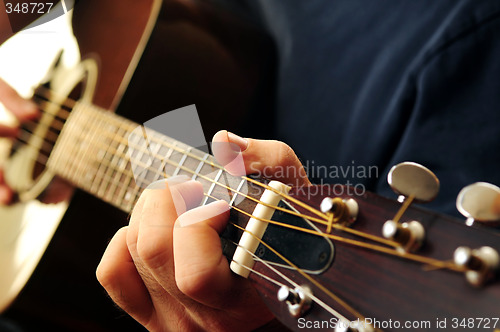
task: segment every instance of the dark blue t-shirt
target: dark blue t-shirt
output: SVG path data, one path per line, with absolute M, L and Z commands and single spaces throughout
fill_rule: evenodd
M 275 137 L 291 145 L 317 181 L 358 184 L 384 195 L 395 197 L 384 180 L 391 165 L 407 160 L 419 162 L 433 170 L 441 180 L 441 193 L 431 207 L 447 213 L 456 214 L 455 198 L 462 187 L 476 181 L 486 181 L 500 185 L 500 0 L 211 0 L 222 2 L 259 23 L 273 39 L 277 50 L 275 124 Z M 91 291 L 88 298 L 77 297 L 83 305 L 96 302 Z M 62 289 L 73 289 L 76 281 L 71 279 L 71 286 Z M 0 321 L 0 331 L 9 328 Z M 358 173 L 363 165 L 368 172 Z M 354 177 L 350 171 L 356 166 Z
M 240 8 L 247 15 L 253 15 L 274 40 L 277 49 L 276 136 L 293 147 L 316 181 L 357 184 L 389 197 L 395 197 L 386 181 L 387 172 L 393 165 L 403 161 L 415 161 L 433 170 L 441 181 L 440 195 L 429 207 L 458 216 L 454 201 L 461 188 L 473 182 L 486 181 L 500 185 L 500 1 L 482 0 L 422 0 L 418 1 L 384 0 L 248 0 Z

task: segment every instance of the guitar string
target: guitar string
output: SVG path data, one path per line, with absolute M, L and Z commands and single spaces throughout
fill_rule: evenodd
M 320 232 L 313 230 L 282 223 L 267 219 L 257 218 L 261 221 L 270 223 L 279 226 L 319 236 L 327 237 L 337 241 L 342 242 L 361 247 L 408 259 L 432 266 L 437 269 L 441 269 L 445 268 L 456 271 L 463 272 L 463 268 L 459 268 L 453 263 L 449 261 L 443 261 L 409 253 L 399 251 L 354 240 L 327 233 Z M 217 185 L 222 186 L 226 189 L 230 189 L 243 196 L 258 203 L 269 207 L 278 209 L 280 207 L 275 207 L 240 192 L 236 191 L 229 187 L 200 174 L 197 175 Z M 235 207 L 239 212 L 248 216 L 253 217 L 250 213 L 239 209 Z M 183 170 L 193 174 L 196 174 L 188 168 L 181 167 Z M 180 166 L 173 162 L 165 160 L 174 166 Z M 306 215 L 297 215 L 301 217 L 309 219 L 310 217 Z M 280 208 L 285 212 L 289 212 L 290 210 Z M 150 168 L 149 169 L 154 171 L 155 169 Z
M 306 204 L 288 195 L 282 193 L 273 188 L 248 177 L 241 177 L 248 181 L 272 191 L 276 193 L 302 207 Z M 421 261 L 426 257 L 411 254 L 407 253 L 403 253 L 383 247 L 377 246 L 377 250 L 392 254 L 397 253 L 397 256 L 405 258 L 409 258 L 413 260 Z M 229 187 L 216 182 L 211 179 L 199 174 L 197 176 L 203 177 L 207 180 L 217 185 L 221 185 L 227 189 L 251 199 L 254 199 L 248 196 Z M 325 215 L 315 209 L 310 207 L 306 205 L 305 207 L 311 212 L 313 212 L 321 216 Z M 352 244 L 364 246 L 365 247 L 370 245 L 355 240 Z M 214 167 L 221 167 L 211 162 L 207 162 L 206 160 L 199 160 Z M 189 169 L 184 168 L 182 165 L 178 165 L 185 171 L 189 172 L 193 174 L 195 173 Z M 302 215 L 303 218 L 309 219 L 310 217 L 306 215 Z M 332 238 L 339 238 L 343 239 L 345 238 L 334 236 L 332 234 Z M 300 231 L 308 232 L 311 230 L 304 229 Z M 199 157 L 193 155 L 194 158 L 199 159 Z M 431 265 L 437 265 L 434 263 L 428 263 Z M 289 210 L 285 209 L 284 212 L 289 212 Z M 171 163 L 168 159 L 165 161 Z M 322 237 L 327 234 L 321 234 Z M 444 265 L 440 264 L 438 265 L 441 267 Z M 75 106 L 78 102 L 74 102 Z M 450 268 L 450 266 L 446 266 L 446 268 Z
M 300 285 L 292 280 L 276 268 L 264 260 L 259 257 L 254 253 L 243 247 L 237 243 L 230 240 L 232 244 L 242 249 L 253 257 L 253 259 L 263 264 L 267 268 L 276 274 L 295 288 L 300 288 Z M 347 323 L 350 322 L 347 318 L 338 312 L 330 306 L 321 300 L 311 292 L 307 292 L 303 287 L 302 289 L 308 293 L 307 295 L 315 302 L 328 312 L 338 319 L 343 321 Z M 231 260 L 240 266 L 272 282 L 281 287 L 286 286 L 278 281 L 273 279 L 268 276 L 253 269 L 234 260 Z
M 388 240 L 380 238 L 376 236 L 358 231 L 338 224 L 333 224 L 332 227 L 362 237 L 368 238 L 368 239 L 386 244 L 390 246 L 396 247 L 399 245 L 393 241 Z M 292 215 L 303 218 L 306 218 L 311 221 L 325 225 L 329 223 L 320 219 L 305 215 L 280 207 L 275 207 L 261 201 L 250 196 L 247 196 L 247 198 L 268 207 L 274 208 Z M 148 166 L 147 171 L 153 171 L 154 169 Z M 50 153 L 49 149 L 44 150 L 44 152 Z M 235 190 L 235 194 L 240 194 L 242 193 Z M 226 189 L 234 190 L 228 186 Z M 111 151 L 112 155 L 116 155 L 117 154 Z M 154 154 L 154 158 L 160 156 Z M 177 166 L 177 164 L 172 163 L 173 166 Z M 113 167 L 113 165 L 109 165 L 107 166 Z M 115 168 L 116 172 L 119 170 Z M 220 185 L 218 182 L 215 184 Z M 120 155 L 124 155 L 123 153 Z
M 278 226 L 290 228 L 307 233 L 319 236 L 325 236 L 335 240 L 348 243 L 365 248 L 382 252 L 396 256 L 405 258 L 440 268 L 448 268 L 457 271 L 463 271 L 463 269 L 459 268 L 452 264 L 442 262 L 434 259 L 399 251 L 354 240 L 353 240 L 327 233 L 322 233 L 312 230 L 298 227 L 282 223 L 278 223 L 272 220 L 261 220 L 263 221 L 277 224 Z M 215 181 L 201 174 L 195 174 L 198 176 L 210 182 L 241 195 L 258 203 L 268 206 L 272 208 L 277 208 L 264 203 L 259 200 L 235 190 L 232 188 L 217 181 Z M 195 173 L 190 169 L 169 160 L 164 160 L 164 161 L 185 171 L 194 175 Z M 308 219 L 310 217 L 306 215 L 301 215 L 299 216 Z M 257 183 L 261 183 L 256 181 L 252 179 L 252 182 Z M 283 209 L 287 213 L 291 210 Z M 249 215 L 245 210 L 241 212 Z M 157 171 L 154 169 L 150 169 L 154 172 Z M 141 163 L 139 160 L 135 162 Z M 261 184 L 269 188 L 269 186 Z
M 455 265 L 441 262 L 441 261 L 421 256 L 395 250 L 358 241 L 347 239 L 343 237 L 327 233 L 322 233 L 312 230 L 281 223 L 277 223 L 278 226 L 296 229 L 296 230 L 315 235 L 328 237 L 335 240 L 349 243 L 353 245 L 364 247 L 368 249 L 379 251 L 400 257 L 406 258 L 426 264 L 440 268 L 448 268 L 454 270 L 462 271 L 462 269 L 456 267 Z M 217 181 L 215 181 L 201 174 L 195 174 L 198 176 L 234 192 L 252 200 L 258 203 L 261 203 L 268 206 L 269 205 L 259 200 L 238 191 Z M 169 160 L 163 160 L 166 162 L 194 175 L 195 173 L 190 169 Z M 300 215 L 300 217 L 309 219 L 309 216 L 305 215 Z M 276 223 L 275 221 L 269 220 L 262 220 L 271 223 Z M 253 183 L 259 184 L 261 183 L 251 179 Z M 286 212 L 291 211 L 286 209 L 282 209 Z M 263 183 L 266 188 L 272 188 L 264 184 Z M 242 211 L 243 214 L 248 212 Z M 269 206 L 273 209 L 275 207 Z M 153 168 L 153 174 L 155 171 Z
M 309 281 L 317 287 L 325 294 L 340 305 L 346 310 L 356 317 L 364 321 L 365 317 L 355 309 L 342 299 L 320 283 L 297 266 L 278 252 L 264 241 L 255 235 L 250 231 L 238 225 L 231 222 L 231 225 L 247 233 L 271 251 L 282 260 Z
M 45 153 L 49 155 L 53 147 L 53 146 L 38 135 L 29 132 L 29 131 L 21 129 L 19 132 L 17 139 L 22 143 L 26 145 L 31 145 L 36 148 L 41 152 Z M 30 142 L 30 140 L 33 136 L 36 139 L 39 144 Z
M 234 194 L 241 195 L 259 204 L 300 217 L 307 219 L 314 222 L 319 222 L 324 225 L 327 225 L 327 222 L 321 221 L 316 219 L 312 220 L 310 216 L 302 214 L 280 207 L 273 206 L 260 200 L 253 197 L 245 194 L 235 189 L 220 182 L 211 179 L 201 174 L 197 174 L 190 169 L 182 165 L 180 165 L 167 159 L 168 160 L 163 160 L 173 166 L 178 167 L 184 171 L 199 177 L 210 182 L 215 184 L 225 189 L 232 191 Z M 395 242 L 384 239 L 362 232 L 356 231 L 355 230 L 350 232 L 361 237 L 365 237 L 370 239 L 374 241 L 377 241 L 392 245 L 392 246 L 396 247 L 398 246 Z M 346 231 L 351 229 L 347 228 L 343 226 L 334 224 L 333 227 Z M 155 169 L 147 168 L 154 173 L 158 174 Z M 262 183 L 256 181 L 252 179 L 252 182 L 260 184 Z M 263 184 L 266 188 L 272 188 L 264 184 Z M 158 155 L 154 155 L 154 157 L 158 157 Z M 136 162 L 141 163 L 140 160 Z M 143 163 L 141 166 L 145 166 Z
M 249 178 L 247 179 L 249 180 L 253 180 L 251 181 L 258 185 L 262 185 L 261 183 Z M 268 186 L 266 187 L 269 187 L 265 189 L 269 189 L 271 190 L 274 189 Z M 304 273 L 304 275 L 307 279 L 308 275 Z M 282 194 L 283 193 L 277 192 L 278 194 Z M 272 250 L 274 249 L 270 248 L 268 249 Z M 319 214 L 317 214 L 321 216 L 323 215 Z M 233 188 L 229 188 L 227 189 L 231 189 Z M 315 210 L 311 211 L 314 212 L 314 211 Z M 242 212 L 244 211 L 239 211 Z M 298 271 L 300 272 L 299 269 Z M 269 222 L 268 220 L 267 222 Z M 384 249 L 386 249 L 385 247 Z
M 404 253 L 397 250 L 371 244 L 335 235 L 321 232 L 292 225 L 265 218 L 257 217 L 235 206 L 232 206 L 236 211 L 249 217 L 266 223 L 273 224 L 278 226 L 295 230 L 323 237 L 327 237 L 333 240 L 360 247 L 404 258 L 411 260 L 441 269 L 447 268 L 454 271 L 462 272 L 465 270 L 457 266 L 451 261 L 443 261 L 427 257 L 404 252 Z M 218 198 L 211 196 L 213 200 Z
M 241 267 L 247 270 L 276 285 L 280 287 L 286 287 L 286 285 L 274 279 L 267 275 L 247 266 L 242 264 L 238 262 L 231 258 L 231 262 L 236 264 Z M 254 254 L 253 254 L 249 251 L 247 252 L 253 256 L 256 261 L 258 257 Z M 236 242 L 231 241 L 232 243 L 241 248 L 244 250 L 245 248 L 242 247 L 235 243 Z
M 327 288 L 311 279 L 300 269 L 275 250 L 263 241 L 259 239 L 261 243 L 271 250 L 289 265 L 309 279 L 318 287 L 321 289 L 334 300 L 338 303 L 342 305 L 345 309 L 349 311 L 356 316 L 364 319 L 364 317 L 355 310 L 348 305 L 334 294 L 327 290 Z M 206 197 L 211 196 L 217 200 L 221 200 L 209 194 L 203 193 L 208 196 Z M 268 280 L 272 280 L 262 274 L 259 274 Z M 236 227 L 240 227 L 232 222 L 230 224 Z M 251 232 L 248 233 L 255 237 Z M 238 211 L 243 211 L 239 209 L 235 209 Z M 190 168 L 186 170 L 190 172 Z M 236 208 L 233 205 L 232 208 Z M 242 265 L 239 262 L 238 265 Z M 246 266 L 243 267 L 247 268 Z M 339 317 L 336 318 L 340 319 Z M 148 150 L 151 151 L 151 149 Z M 193 174 L 196 175 L 196 173 Z M 254 256 L 256 255 L 251 255 Z M 253 271 L 256 272 L 258 271 Z
M 271 278 L 252 269 L 249 270 L 251 270 L 255 273 L 268 280 L 278 285 L 283 286 L 285 285 L 277 281 Z M 331 313 L 333 309 L 327 306 L 321 301 L 311 294 L 311 298 L 321 306 L 323 307 Z M 237 261 L 237 263 L 245 268 L 249 268 L 240 264 Z M 236 208 L 237 211 L 242 212 L 242 210 Z M 342 317 L 344 320 L 348 322 L 348 320 L 344 317 Z M 341 317 L 335 316 L 339 319 L 341 319 Z M 299 285 L 295 284 L 296 287 Z M 243 248 L 247 251 L 249 251 L 245 249 L 246 248 Z M 211 196 L 214 198 L 216 197 Z M 275 250 L 272 251 L 276 252 Z
M 319 288 L 324 291 L 326 288 L 316 281 L 311 280 L 305 272 L 288 260 L 275 249 L 256 236 L 251 232 L 230 221 L 230 225 L 248 233 L 269 249 L 289 265 L 289 266 L 303 275 L 312 282 Z M 253 257 L 253 259 L 260 262 L 269 269 L 280 276 L 283 279 L 296 288 L 301 286 L 292 280 L 278 270 L 246 248 L 243 247 L 239 244 L 231 240 L 228 240 L 234 245 L 242 249 Z M 310 298 L 338 319 L 348 323 L 350 322 L 347 318 L 336 311 L 318 298 L 313 293 L 307 292 Z M 341 299 L 330 291 L 327 291 L 326 294 L 331 298 L 342 306 L 357 318 L 364 319 L 363 315 L 360 314 Z M 233 262 L 244 268 L 281 287 L 286 286 L 278 281 L 243 264 L 232 259 Z M 208 194 L 204 194 L 216 200 L 222 200 Z M 230 207 L 241 213 L 241 210 L 233 206 Z
M 239 211 L 239 212 L 255 219 L 282 227 L 292 229 L 303 232 L 332 239 L 336 241 L 380 252 L 403 258 L 443 269 L 445 268 L 462 273 L 464 269 L 457 266 L 453 262 L 440 260 L 426 257 L 405 252 L 401 252 L 397 250 L 367 243 L 347 238 L 332 234 L 320 232 L 313 230 L 307 229 L 284 223 L 275 221 L 270 219 L 266 219 L 254 216 L 236 207 L 232 207 Z
M 63 110 L 61 107 L 63 115 L 67 117 L 70 114 L 70 110 L 75 107 L 79 102 L 68 97 L 64 97 L 56 93 L 52 90 L 48 88 L 43 86 L 39 86 L 36 90 L 34 94 L 36 98 L 53 104 L 57 106 L 62 106 L 68 108 L 69 110 Z M 61 99 L 59 103 L 54 102 L 51 98 L 51 94 Z
M 274 280 L 269 277 L 262 274 L 258 272 L 253 270 L 253 272 L 270 281 L 275 283 L 276 284 L 280 286 L 284 286 L 285 285 Z M 276 250 L 273 249 L 268 246 L 266 246 L 273 250 L 276 254 L 278 254 Z M 250 269 L 249 268 L 245 266 L 242 267 Z M 283 258 L 285 258 L 281 256 L 281 255 L 279 256 Z M 267 264 L 265 265 L 269 267 Z M 330 310 L 334 310 L 332 309 L 330 308 Z M 295 267 L 296 269 L 298 268 L 296 267 Z M 338 317 L 337 317 L 337 318 L 341 319 Z M 344 320 L 346 320 L 345 317 Z
M 280 196 L 289 198 L 296 204 L 301 207 L 319 216 L 326 220 L 328 220 L 327 216 L 323 213 L 316 209 L 298 200 L 296 200 L 292 197 L 288 197 L 288 195 L 282 192 L 276 191 Z M 71 98 L 66 98 L 65 102 L 64 99 L 60 105 L 70 107 L 75 107 L 80 102 L 69 99 Z M 45 87 L 41 86 L 38 91 L 38 93 L 42 92 L 45 93 L 45 98 L 50 100 L 50 94 L 53 94 L 53 92 Z M 255 184 L 262 186 L 261 182 L 256 182 Z M 266 189 L 275 191 L 275 189 L 270 187 Z M 66 101 L 69 101 L 69 105 L 66 104 Z M 246 177 L 242 177 L 248 180 L 250 179 Z M 211 163 L 213 167 L 216 165 Z M 215 166 L 217 167 L 223 168 L 221 166 Z M 68 113 L 67 117 L 71 113 Z
M 323 213 L 315 209 L 310 206 L 305 204 L 300 201 L 295 199 L 283 193 L 277 191 L 273 188 L 269 187 L 264 188 L 270 190 L 271 190 L 283 197 L 284 194 L 289 197 L 286 197 L 299 206 L 313 213 L 326 220 L 329 218 Z M 45 95 L 44 97 L 50 101 L 50 96 L 46 96 L 52 92 L 46 88 L 42 86 L 38 89 L 39 94 L 42 90 Z M 67 105 L 64 100 L 61 105 L 69 107 L 73 107 L 78 104 L 78 101 L 74 101 L 68 98 L 66 99 L 71 104 Z M 65 110 L 65 117 L 67 118 L 70 113 Z M 222 169 L 222 167 L 214 164 L 215 163 L 209 163 L 213 166 L 218 167 Z M 257 181 L 256 180 L 255 184 L 261 186 L 263 184 Z M 251 180 L 247 176 L 242 178 L 247 178 L 247 180 Z M 192 155 L 192 157 L 197 159 L 197 156 Z M 384 238 L 382 241 L 386 241 Z M 158 142 L 161 144 L 163 142 Z M 379 240 L 382 238 L 378 238 Z M 182 152 L 184 151 L 179 151 Z
M 332 224 L 333 227 L 346 232 L 378 242 L 380 242 L 393 247 L 397 247 L 399 245 L 393 241 L 392 241 L 370 234 L 362 232 L 337 224 Z M 280 207 L 273 207 L 286 213 L 307 219 L 311 221 L 325 225 L 329 224 L 328 222 L 314 217 L 302 214 Z M 223 169 L 222 167 L 211 162 L 208 162 L 195 155 L 190 154 L 191 157 L 204 162 L 213 167 Z M 272 188 L 267 186 L 250 178 L 246 177 L 246 179 L 251 181 L 260 186 L 265 186 L 266 190 Z M 112 140 L 116 141 L 122 138 L 115 135 L 111 134 L 106 136 Z M 43 152 L 50 154 L 52 147 L 48 147 L 44 145 L 45 149 L 41 148 Z M 224 188 L 230 190 L 237 194 L 243 195 L 242 193 L 230 187 L 226 186 Z M 246 197 L 258 203 L 266 204 L 252 197 L 246 196 Z M 163 157 L 158 154 L 153 154 L 153 157 Z M 291 200 L 298 204 L 304 204 L 301 202 L 297 203 L 297 201 L 292 198 Z M 111 152 L 114 156 L 116 152 L 110 151 L 107 148 L 107 152 Z M 30 133 L 26 132 L 24 134 L 30 134 L 37 137 L 41 137 Z M 176 167 L 178 164 L 169 163 Z M 185 152 L 179 149 L 175 149 L 180 152 Z M 118 143 L 125 143 L 123 140 Z M 211 181 L 211 179 L 207 178 L 205 179 Z M 220 183 L 216 183 L 216 185 L 221 185 Z M 105 134 L 109 134 L 106 131 Z M 124 156 L 123 152 L 121 155 Z M 290 198 L 290 196 L 286 198 Z
M 49 155 L 58 137 L 56 133 L 53 132 L 49 129 L 55 129 L 59 131 L 62 129 L 63 123 L 58 121 L 59 126 L 53 126 L 53 120 L 49 125 L 45 122 L 39 121 L 33 118 L 32 120 L 25 122 L 19 130 L 18 135 L 18 140 L 25 144 L 30 145 L 30 137 L 36 137 L 41 143 L 41 147 L 36 147 L 41 151 L 46 153 Z M 40 135 L 36 133 L 36 129 L 40 127 L 45 130 L 44 136 L 40 136 Z M 45 110 L 42 106 L 38 108 L 43 112 L 45 112 Z M 54 115 L 48 112 L 47 113 L 53 116 Z M 48 120 L 44 118 L 43 120 Z
M 234 191 L 236 195 L 237 194 L 241 195 L 258 203 L 260 203 L 270 207 L 272 206 L 259 200 L 252 197 L 244 194 L 228 186 L 226 186 L 219 182 L 215 181 L 200 174 L 195 175 L 203 178 L 217 185 L 222 186 L 226 189 Z M 279 207 L 275 207 L 276 209 L 280 209 L 284 212 L 289 213 L 296 216 L 309 219 L 312 221 L 318 222 L 324 224 L 327 222 L 315 218 L 292 211 Z M 45 163 L 47 159 L 46 156 L 41 156 L 45 159 L 37 159 L 37 161 L 43 164 Z M 178 164 L 167 160 L 165 161 L 174 166 L 179 166 Z M 44 149 L 42 147 L 41 151 L 45 152 L 50 153 L 51 149 Z M 151 167 L 147 167 L 147 171 L 156 171 L 155 169 Z M 19 140 L 27 145 L 31 145 L 21 138 Z M 182 170 L 187 171 L 191 171 L 187 168 L 181 167 Z M 26 132 L 26 134 L 30 134 L 35 137 L 39 138 L 39 136 Z M 114 156 L 118 155 L 115 152 L 111 151 L 112 155 Z M 121 170 L 115 168 L 115 171 L 119 171 L 123 173 Z M 114 165 L 108 165 L 106 165 L 110 167 L 114 167 Z M 29 146 L 35 148 L 39 148 L 36 146 Z M 121 153 L 122 157 L 126 154 Z M 153 156 L 157 157 L 160 155 L 155 155 Z M 136 161 L 136 162 L 140 164 L 140 161 Z M 108 148 L 107 152 L 110 152 Z M 105 180 L 103 177 L 101 180 Z M 338 227 L 341 228 L 340 224 Z M 143 164 L 142 166 L 147 166 Z

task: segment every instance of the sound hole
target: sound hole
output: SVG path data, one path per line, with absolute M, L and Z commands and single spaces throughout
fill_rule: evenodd
M 84 84 L 81 82 L 73 88 L 68 98 L 63 98 L 56 93 L 52 92 L 49 85 L 40 86 L 35 92 L 33 99 L 38 105 L 42 115 L 36 122 L 34 127 L 28 128 L 29 133 L 40 143 L 35 165 L 31 179 L 36 180 L 44 172 L 49 157 L 69 114 L 74 106 L 73 101 L 78 99 L 81 94 Z
M 32 100 L 37 104 L 40 110 L 40 117 L 23 124 L 20 129 L 17 138 L 13 143 L 10 153 L 11 166 L 9 170 L 11 174 L 9 184 L 18 194 L 28 191 L 41 179 L 45 172 L 47 163 L 64 125 L 74 105 L 74 100 L 78 99 L 85 87 L 85 81 L 82 81 L 73 88 L 69 96 L 63 95 L 59 95 L 51 89 L 50 83 L 41 86 L 36 89 Z

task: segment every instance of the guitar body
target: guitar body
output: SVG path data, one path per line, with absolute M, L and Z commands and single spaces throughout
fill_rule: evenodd
M 0 254 L 0 260 L 4 269 L 0 281 L 0 297 L 1 309 L 5 308 L 15 298 L 32 274 L 55 231 L 67 208 L 73 191 L 71 187 L 59 179 L 54 179 L 54 174 L 49 170 L 45 168 L 37 161 L 40 157 L 42 144 L 37 136 L 46 137 L 50 129 L 46 126 L 39 126 L 36 130 L 37 135 L 30 138 L 27 145 L 20 145 L 10 157 L 4 167 L 6 181 L 17 194 L 19 201 L 11 206 L 0 206 L 0 218 L 2 222 L 1 236 L 2 250 Z M 62 103 L 75 87 L 85 81 L 81 99 L 89 101 L 92 99 L 98 72 L 96 63 L 91 59 L 87 59 L 74 68 L 69 69 L 59 66 L 53 70 L 51 80 L 51 88 L 54 94 L 54 104 L 47 104 L 46 113 L 42 114 L 40 121 L 44 123 L 52 123 L 53 119 L 51 113 L 57 111 L 58 104 Z
M 142 123 L 164 112 L 195 103 L 198 107 L 208 141 L 218 129 L 241 130 L 243 123 L 252 129 L 254 122 L 244 120 L 243 113 L 248 110 L 256 80 L 229 59 L 214 37 L 192 21 L 181 5 L 164 4 L 160 11 L 161 1 L 88 0 L 80 2 L 74 7 L 73 28 L 83 60 L 76 68 L 55 68 L 54 75 L 71 73 L 72 79 L 62 83 L 59 89 L 54 83 L 51 87 L 58 95 L 91 101 L 95 105 L 111 110 L 137 122 Z M 116 307 L 96 280 L 95 270 L 109 241 L 117 230 L 127 224 L 127 214 L 78 189 L 74 189 L 64 181 L 47 172 L 39 180 L 38 188 L 33 189 L 31 170 L 25 168 L 23 177 L 28 183 L 23 185 L 15 174 L 13 182 L 26 189 L 23 201 L 0 211 L 2 218 L 1 233 L 0 263 L 3 271 L 10 271 L 1 275 L 0 306 L 3 316 L 26 330 L 117 331 L 143 331 L 142 327 Z M 240 110 L 237 118 L 231 115 L 235 109 Z M 248 52 L 244 55 L 254 59 L 255 54 Z M 263 103 L 267 103 L 266 97 L 260 96 Z M 27 218 L 20 223 L 21 214 Z M 23 260 L 19 260 L 19 253 L 23 253 Z M 77 84 L 80 90 L 72 91 Z
M 276 262 L 275 269 L 299 285 L 306 285 L 331 311 L 325 310 L 316 302 L 298 318 L 291 316 L 285 303 L 277 301 L 277 287 L 255 274 L 250 274 L 270 309 L 291 329 L 314 328 L 333 330 L 332 311 L 338 312 L 354 322 L 360 315 L 379 322 L 381 330 L 395 330 L 398 326 L 386 324 L 391 321 L 426 323 L 415 328 L 463 327 L 461 322 L 470 318 L 497 319 L 500 294 L 499 277 L 480 287 L 473 287 L 466 282 L 463 272 L 450 267 L 430 268 L 421 262 L 446 262 L 452 259 L 454 250 L 461 245 L 473 248 L 488 246 L 499 252 L 499 235 L 477 226 L 467 227 L 460 221 L 412 207 L 403 214 L 402 222 L 418 220 L 426 232 L 425 245 L 413 255 L 367 246 L 358 241 L 359 233 L 386 245 L 380 237 L 382 225 L 395 216 L 401 204 L 369 193 L 351 196 L 359 205 L 358 219 L 352 227 L 358 234 L 334 229 L 331 233 L 322 225 L 312 225 L 311 210 L 318 209 L 324 196 L 337 197 L 338 186 L 311 187 L 315 194 L 293 187 L 283 204 L 300 215 L 308 229 L 338 237 L 332 240 L 300 242 L 302 234 L 268 225 L 264 239 L 276 233 L 274 246 L 280 250 L 288 248 L 293 252 L 282 252 L 286 256 L 295 258 L 299 255 L 313 278 L 338 298 L 329 295 L 281 261 Z M 118 113 L 140 124 L 168 111 L 196 103 L 208 142 L 216 130 L 224 128 L 245 134 L 245 125 L 252 129 L 251 135 L 263 136 L 253 128 L 266 129 L 262 124 L 249 121 L 240 111 L 235 118 L 234 110 L 249 110 L 257 98 L 262 102 L 270 100 L 254 91 L 260 78 L 248 73 L 262 72 L 267 63 L 247 71 L 242 69 L 248 62 L 237 56 L 244 49 L 253 49 L 257 54 L 245 54 L 252 59 L 266 58 L 259 50 L 260 43 L 242 48 L 234 44 L 235 39 L 218 39 L 208 33 L 206 26 L 195 24 L 186 9 L 169 1 L 160 12 L 160 1 L 87 0 L 76 5 L 73 25 L 83 59 L 74 67 L 56 66 L 51 72 L 51 101 L 61 102 L 68 96 Z M 115 307 L 95 279 L 95 270 L 109 240 L 118 229 L 127 224 L 127 214 L 72 186 L 41 165 L 30 161 L 39 156 L 31 149 L 19 148 L 6 166 L 8 181 L 19 193 L 19 202 L 12 206 L 0 208 L 0 262 L 3 272 L 0 276 L 0 308 L 5 316 L 27 330 L 114 331 L 142 331 L 142 327 Z M 179 151 L 183 157 L 172 166 L 176 175 L 182 168 L 186 175 L 202 177 L 199 173 L 209 155 L 188 155 L 196 150 L 189 147 Z M 257 261 L 254 271 L 272 277 L 266 264 Z M 79 146 L 68 146 L 69 159 L 79 160 Z M 249 215 L 241 215 L 231 220 L 244 228 Z M 54 121 L 48 114 L 52 106 L 48 106 L 41 122 Z M 324 244 L 312 255 L 307 249 L 320 242 Z M 290 197 L 305 202 L 309 209 L 294 204 Z M 83 188 L 82 178 L 66 177 Z M 266 257 L 266 249 L 262 245 L 256 252 Z M 43 136 L 48 131 L 38 128 L 37 134 Z M 218 180 L 209 178 L 212 190 Z M 239 239 L 228 237 L 228 246 Z M 102 144 L 109 147 L 113 141 L 102 140 Z M 96 118 L 109 113 L 103 112 L 93 114 Z M 214 173 L 220 177 L 223 171 L 216 168 Z M 226 50 L 232 47 L 240 51 L 232 53 Z M 190 163 L 198 172 L 186 168 Z M 176 154 L 171 146 L 168 155 Z M 242 39 L 245 44 L 255 39 Z
M 29 143 L 39 149 L 34 149 L 26 146 L 18 148 L 5 165 L 6 180 L 17 193 L 18 202 L 10 206 L 0 207 L 1 230 L 0 235 L 0 262 L 2 269 L 0 280 L 0 309 L 6 317 L 24 329 L 77 330 L 112 330 L 119 327 L 105 321 L 112 321 L 118 314 L 99 288 L 94 272 L 98 261 L 98 250 L 102 251 L 114 230 L 126 223 L 126 215 L 113 211 L 110 226 L 96 232 L 81 233 L 81 225 L 98 230 L 99 225 L 89 222 L 106 216 L 105 208 L 96 210 L 96 215 L 92 217 L 83 213 L 91 202 L 85 203 L 86 208 L 78 203 L 85 194 L 76 193 L 75 207 L 67 210 L 75 189 L 36 161 L 40 154 L 41 142 L 32 136 Z M 51 124 L 54 120 L 51 115 L 68 97 L 98 104 L 113 110 L 122 96 L 143 51 L 159 12 L 161 2 L 152 0 L 139 2 L 129 1 L 90 1 L 77 5 L 73 19 L 73 30 L 78 39 L 82 60 L 76 66 L 66 67 L 57 59 L 47 78 L 51 91 L 51 103 L 45 103 L 45 110 L 39 122 Z M 38 126 L 36 130 L 37 136 L 47 137 L 48 127 Z M 131 319 L 126 319 L 123 328 L 140 329 Z M 98 38 L 98 31 L 105 31 L 115 37 L 109 42 L 109 35 Z M 81 238 L 85 234 L 88 241 Z

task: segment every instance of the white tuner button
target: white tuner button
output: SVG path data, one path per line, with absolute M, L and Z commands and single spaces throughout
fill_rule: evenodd
M 404 197 L 410 197 L 418 202 L 428 202 L 433 200 L 437 195 L 439 191 L 439 180 L 432 171 L 421 165 L 413 162 L 403 162 L 392 167 L 388 175 L 387 181 L 394 192 Z
M 484 222 L 487 223 L 500 221 L 500 188 L 491 184 L 483 182 L 478 182 L 462 188 L 457 198 L 456 205 L 459 212 L 467 218 L 466 224 L 470 226 L 476 221 Z
M 386 222 L 383 227 L 382 234 L 387 238 L 393 240 L 399 244 L 398 250 L 407 252 L 414 251 L 421 247 L 425 239 L 425 230 L 421 222 L 415 221 L 400 223 L 401 218 L 413 202 L 428 202 L 434 199 L 438 194 L 440 185 L 438 180 L 434 173 L 422 165 L 412 162 L 403 162 L 392 167 L 388 174 L 387 180 L 391 188 L 399 195 L 398 200 L 402 204 L 393 219 Z

